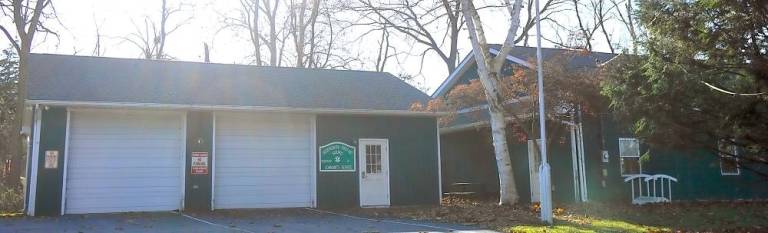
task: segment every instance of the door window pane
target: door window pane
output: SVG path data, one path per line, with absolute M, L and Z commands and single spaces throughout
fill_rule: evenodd
M 366 159 L 366 173 L 372 174 L 377 173 L 381 173 L 382 168 L 381 159 L 381 145 L 366 145 L 365 149 Z

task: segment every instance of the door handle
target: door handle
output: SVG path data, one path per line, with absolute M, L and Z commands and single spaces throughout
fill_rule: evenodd
M 361 178 L 364 178 L 362 179 L 366 178 L 366 175 L 364 171 L 362 172 L 361 173 Z

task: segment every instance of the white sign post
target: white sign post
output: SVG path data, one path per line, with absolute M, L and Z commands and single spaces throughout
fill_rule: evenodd
M 541 47 L 540 11 L 539 0 L 535 1 L 536 14 L 537 46 L 536 50 L 537 64 L 537 81 L 539 109 L 540 133 L 541 142 L 540 145 L 540 152 L 542 161 L 540 167 L 539 179 L 540 189 L 540 202 L 541 220 L 549 224 L 552 224 L 552 208 L 550 174 L 550 168 L 547 159 L 546 134 L 545 119 L 544 89 L 543 82 L 543 73 Z

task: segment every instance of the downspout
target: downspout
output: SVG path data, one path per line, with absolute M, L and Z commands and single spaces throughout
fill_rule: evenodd
M 30 157 L 32 156 L 33 143 L 35 132 L 34 127 L 36 120 L 36 115 L 35 113 L 38 106 L 37 104 L 32 106 L 31 114 L 32 116 L 29 135 L 27 135 L 27 141 L 26 139 L 27 147 L 26 165 L 25 172 L 26 174 L 24 188 L 24 192 L 23 213 L 28 213 L 28 207 L 30 182 L 31 168 L 31 163 L 32 161 Z M 22 118 L 23 116 L 23 109 L 22 111 Z
M 583 125 L 583 121 L 581 109 L 581 106 L 579 106 L 578 111 L 578 137 L 580 154 L 579 158 L 580 174 L 581 196 L 582 202 L 588 202 L 588 194 L 586 185 L 585 170 L 585 153 L 584 148 Z
M 574 196 L 576 202 L 580 202 L 581 196 L 580 174 L 578 163 L 578 154 L 577 141 L 576 136 L 577 138 L 575 119 L 575 113 L 571 112 L 571 122 L 567 125 L 570 129 L 571 143 L 572 160 L 573 178 Z

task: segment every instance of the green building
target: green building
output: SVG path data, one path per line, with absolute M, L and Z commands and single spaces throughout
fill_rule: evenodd
M 40 215 L 148 211 L 310 207 L 325 208 L 427 204 L 438 204 L 441 198 L 437 114 L 409 111 L 412 103 L 429 101 L 429 96 L 388 73 L 232 65 L 204 63 L 31 54 L 27 104 L 31 111 L 27 120 L 30 139 L 25 210 L 30 215 Z
M 697 150 L 673 150 L 648 147 L 612 118 L 610 113 L 603 113 L 596 117 L 582 117 L 577 113 L 571 122 L 547 122 L 548 126 L 564 123 L 569 130 L 565 139 L 551 142 L 548 158 L 551 167 L 553 198 L 555 202 L 618 201 L 624 202 L 643 201 L 642 197 L 652 196 L 661 197 L 661 190 L 663 185 L 665 200 L 744 200 L 768 198 L 768 188 L 763 177 L 742 168 L 730 157 L 723 157 L 704 148 Z M 442 186 L 446 193 L 475 193 L 498 195 L 498 176 L 488 121 L 487 106 L 479 105 L 459 110 L 447 125 L 442 125 L 440 130 L 442 159 Z M 533 141 L 519 141 L 509 135 L 508 144 L 518 191 L 522 202 L 538 202 L 538 158 L 533 149 Z M 575 52 L 559 49 L 542 49 L 544 60 L 562 55 L 568 56 L 566 67 L 577 69 L 594 69 L 599 64 L 610 61 L 616 54 Z M 474 57 L 470 53 L 431 96 L 435 98 L 444 98 L 456 85 L 467 84 L 477 77 Z M 526 61 L 535 59 L 535 48 L 517 46 L 507 58 L 507 67 L 534 67 Z M 520 102 L 506 103 L 506 107 L 528 117 L 527 121 L 537 121 L 539 118 L 531 118 L 536 109 L 529 109 L 530 99 L 522 97 Z M 665 175 L 673 178 L 677 181 L 659 178 L 646 181 L 651 175 Z M 491 56 L 497 54 L 499 45 L 490 47 Z M 657 188 L 655 195 L 650 195 L 651 188 Z M 511 69 L 504 69 L 507 74 L 511 74 Z M 629 179 L 636 178 L 634 185 Z

